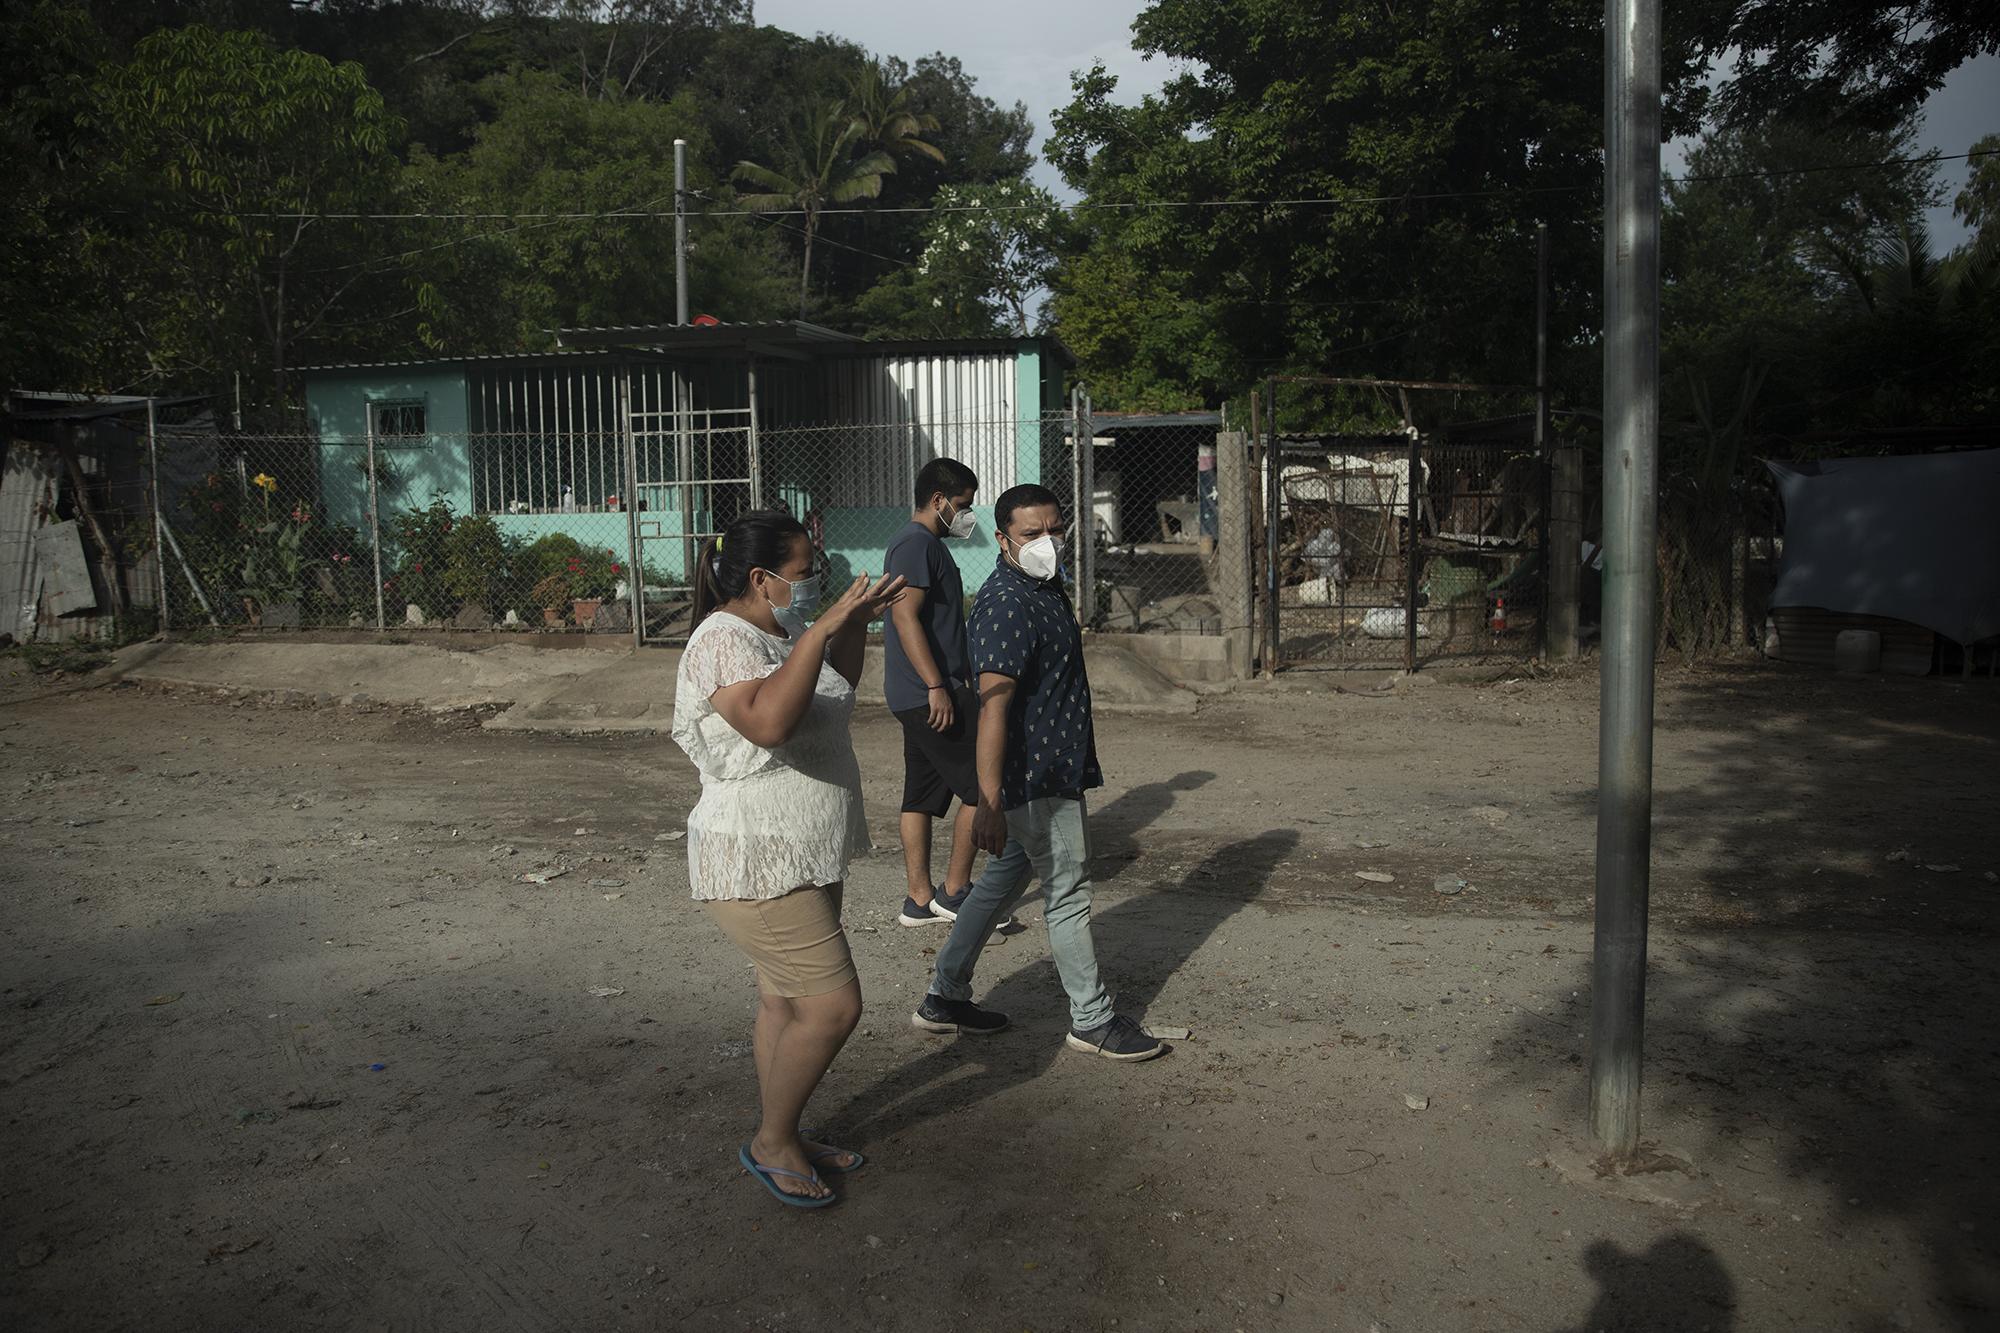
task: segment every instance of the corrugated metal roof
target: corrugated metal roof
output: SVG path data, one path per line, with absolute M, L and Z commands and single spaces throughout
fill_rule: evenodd
M 1092 411 L 1093 429 L 1102 430 L 1107 427 L 1130 429 L 1220 425 L 1224 422 L 1221 413 L 1212 411 L 1193 411 L 1153 414 L 1129 414 Z
M 343 362 L 291 367 L 295 373 L 327 372 L 351 370 L 442 366 L 464 364 L 502 362 L 531 363 L 554 358 L 601 357 L 605 352 L 597 349 L 583 350 L 559 348 L 533 352 L 471 354 L 433 358 Z
M 565 328 L 558 331 L 558 340 L 566 347 L 637 347 L 681 350 L 692 349 L 707 351 L 763 345 L 845 343 L 860 343 L 857 337 L 804 321 L 792 320 L 760 323 L 667 324 Z

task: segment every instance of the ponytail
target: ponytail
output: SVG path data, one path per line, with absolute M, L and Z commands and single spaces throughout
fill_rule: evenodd
M 719 607 L 742 596 L 748 586 L 751 569 L 761 568 L 774 573 L 789 560 L 793 541 L 809 537 L 804 526 L 788 512 L 779 509 L 749 511 L 736 518 L 722 535 L 701 542 L 692 581 L 694 588 L 694 610 L 690 631 Z

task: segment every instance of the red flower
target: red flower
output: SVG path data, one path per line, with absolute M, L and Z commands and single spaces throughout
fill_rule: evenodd
M 217 513 L 222 512 L 224 505 L 220 502 L 212 502 L 212 510 Z
M 414 563 L 413 572 L 420 573 L 423 571 L 423 564 L 420 560 Z

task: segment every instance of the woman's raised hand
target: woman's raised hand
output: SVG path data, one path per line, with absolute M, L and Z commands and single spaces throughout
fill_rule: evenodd
M 864 573 L 856 578 L 843 594 L 819 617 L 831 634 L 851 625 L 865 626 L 881 616 L 903 591 L 907 584 L 905 577 L 885 575 L 871 584 L 868 575 Z

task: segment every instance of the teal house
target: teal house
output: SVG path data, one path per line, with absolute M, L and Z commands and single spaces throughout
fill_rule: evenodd
M 697 544 L 747 509 L 781 504 L 809 523 L 834 574 L 879 570 L 883 549 L 911 510 L 915 472 L 934 456 L 956 457 L 979 475 L 981 502 L 1059 467 L 1068 485 L 1062 379 L 1074 360 L 1055 338 L 890 342 L 862 340 L 801 321 L 748 325 L 705 322 L 688 325 L 563 330 L 557 348 L 543 353 L 301 368 L 307 410 L 320 442 L 320 492 L 331 518 L 366 530 L 372 469 L 375 511 L 382 517 L 444 497 L 456 513 L 490 516 L 505 532 L 527 540 L 561 531 L 644 572 L 631 591 L 649 638 L 675 638 Z M 956 551 L 969 588 L 984 580 L 996 556 L 984 537 Z

